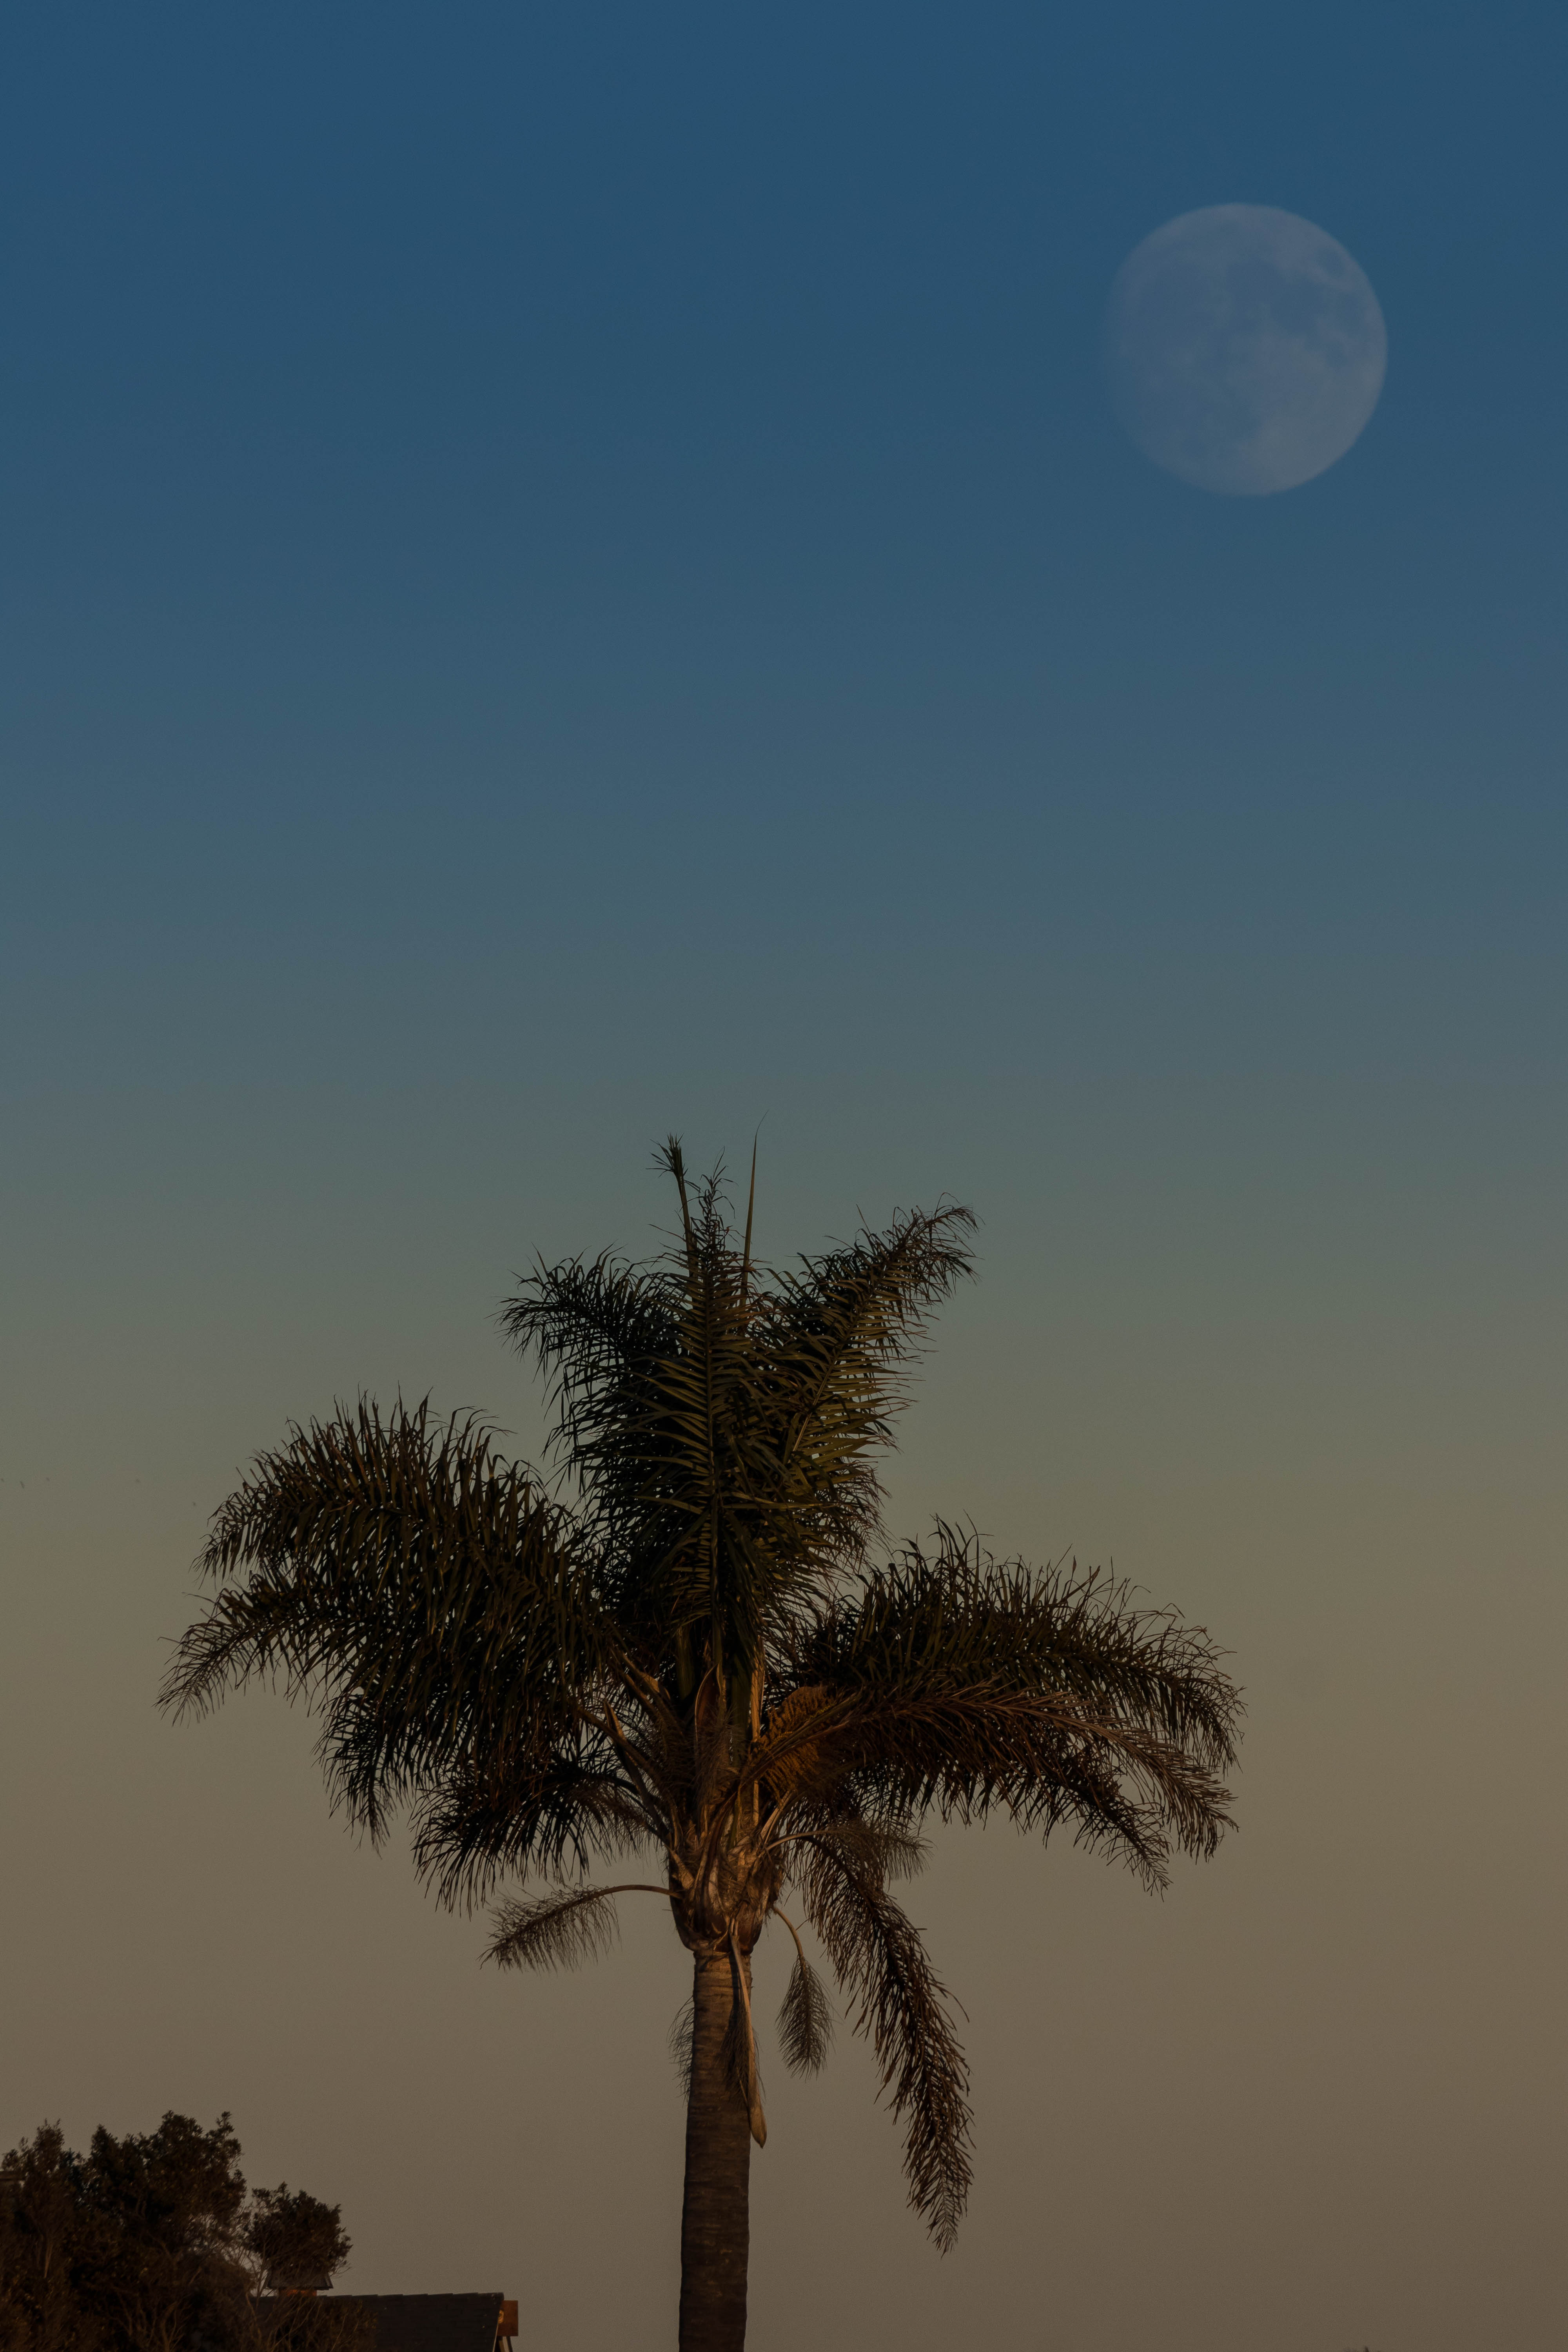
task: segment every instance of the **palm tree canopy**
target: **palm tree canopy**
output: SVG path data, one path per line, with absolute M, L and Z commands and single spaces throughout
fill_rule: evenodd
M 924 1822 L 1004 1815 L 1045 1836 L 1059 1826 L 1162 1885 L 1172 1850 L 1207 1855 L 1224 1828 L 1240 1704 L 1212 1640 L 1100 1574 L 993 1560 L 974 1539 L 941 1522 L 926 1544 L 886 1545 L 875 1457 L 889 1444 L 931 1311 L 971 1270 L 971 1213 L 945 1203 L 780 1271 L 759 1265 L 728 1223 L 720 1173 L 693 1187 L 674 1140 L 660 1156 L 680 1199 L 681 1228 L 666 1257 L 644 1266 L 605 1256 L 534 1268 L 502 1311 L 507 1335 L 543 1370 L 555 1413 L 551 1475 L 504 1459 L 483 1422 L 366 1401 L 290 1432 L 220 1507 L 198 1565 L 217 1589 L 173 1658 L 164 1703 L 200 1712 L 250 1678 L 278 1679 L 319 1712 L 321 1754 L 335 1800 L 377 1839 L 407 1809 L 419 1867 L 447 1903 L 486 1901 L 504 1877 L 523 1883 L 498 1911 L 490 1955 L 506 1965 L 558 1966 L 591 1956 L 614 1932 L 614 1892 L 584 1883 L 595 1863 L 653 1854 L 682 1940 L 697 1953 L 733 1950 L 738 1969 L 793 1886 L 905 2123 L 911 2200 L 946 2244 L 968 2188 L 966 2080 L 945 1993 L 889 1884 L 920 1864 Z M 785 2060 L 809 2069 L 824 2058 L 831 2012 L 792 1922 L 798 1956 L 779 2024 Z M 746 1992 L 746 2045 L 733 2059 L 759 2139 L 763 2134 Z

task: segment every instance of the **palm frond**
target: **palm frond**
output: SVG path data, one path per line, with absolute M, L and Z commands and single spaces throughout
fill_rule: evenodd
M 482 1958 L 501 1967 L 541 1969 L 574 1969 L 588 1960 L 605 1957 L 618 1939 L 618 1920 L 614 1899 L 616 1889 L 587 1889 L 545 1895 L 528 1900 L 515 1897 L 499 1906 L 494 1916 L 494 1931 Z
M 671 2023 L 667 2039 L 667 2048 L 677 2079 L 683 2104 L 689 2104 L 694 2059 L 693 2044 L 695 2009 L 693 1997 L 689 1994 Z
M 881 1233 L 864 1229 L 852 1244 L 773 1276 L 758 1299 L 753 1450 L 776 1501 L 773 1539 L 802 1564 L 790 1591 L 797 1601 L 822 1591 L 825 1568 L 831 1577 L 858 1570 L 880 1529 L 882 1496 L 872 1456 L 892 1442 L 894 1419 L 908 1400 L 908 1375 L 922 1349 L 929 1313 L 973 1267 L 963 1236 L 975 1223 L 970 1211 L 950 1204 L 931 1213 L 904 1213 Z
M 884 1880 L 908 1880 L 925 1869 L 930 1851 L 928 1843 L 900 1822 L 870 1820 L 858 1813 L 847 1817 L 822 1809 L 792 1807 L 788 1819 L 797 1825 L 775 1842 L 781 1851 L 793 1843 L 808 1841 L 817 1848 L 836 1848 L 847 1861 Z
M 664 1851 L 667 1829 L 638 1790 L 617 1770 L 616 1755 L 602 1739 L 583 1737 L 548 1755 L 542 1767 L 525 1754 L 520 1769 L 508 1770 L 505 1759 L 495 1759 L 485 1771 L 453 1771 L 416 1800 L 413 1811 L 415 1866 L 446 1907 L 472 1909 L 488 1901 L 498 1881 L 507 1876 L 562 1876 L 642 1853 Z
M 1035 1570 L 1017 1560 L 996 1561 L 972 1538 L 939 1520 L 932 1554 L 911 1543 L 864 1583 L 853 1603 L 823 1614 L 802 1664 L 801 1678 L 834 1689 L 897 1687 L 905 1692 L 984 1685 L 1007 1692 L 1069 1692 L 1105 1717 L 1142 1723 L 1221 1770 L 1236 1761 L 1240 1693 L 1219 1665 L 1223 1654 L 1203 1628 L 1187 1626 L 1172 1612 L 1138 1609 L 1127 1584 L 1093 1570 Z
M 769 1566 L 749 1523 L 748 1475 L 738 1458 L 738 1411 L 752 1382 L 744 1262 L 729 1245 L 715 1175 L 690 1198 L 677 1147 L 665 1156 L 681 1188 L 683 1234 L 667 1264 L 649 1269 L 607 1259 L 538 1269 L 503 1312 L 506 1328 L 518 1345 L 536 1354 L 547 1371 L 558 1413 L 558 1447 L 591 1500 L 592 1522 L 603 1550 L 617 1561 L 622 1605 L 635 1613 L 640 1598 L 663 1633 L 694 1628 L 721 1687 L 749 1675 L 762 1640 Z
M 822 2069 L 829 2053 L 834 2032 L 834 2016 L 825 1986 L 816 1972 L 811 1969 L 797 1943 L 796 1955 L 776 2022 L 784 2063 L 797 2074 L 815 2074 Z
M 895 2116 L 904 2120 L 910 2200 L 943 2252 L 951 2247 L 966 2202 L 971 2178 L 967 2068 L 948 2012 L 949 1996 L 933 1971 L 917 1930 L 872 1871 L 851 1861 L 839 1847 L 807 1841 L 797 1851 L 791 1868 L 809 1916 L 847 2000 L 854 2004 L 853 2028 L 870 2039 Z
M 435 1422 L 425 1404 L 386 1416 L 366 1399 L 353 1412 L 293 1430 L 284 1447 L 258 1457 L 249 1476 L 218 1511 L 197 1569 L 221 1589 L 175 1648 L 161 1701 L 179 1714 L 202 1713 L 250 1679 L 278 1680 L 321 1712 L 320 1748 L 336 1801 L 379 1838 L 396 1807 L 472 1759 L 506 1758 L 514 1781 L 547 1769 L 555 1746 L 570 1741 L 617 1652 L 616 1633 L 596 1591 L 593 1548 L 526 1469 L 498 1457 L 489 1430 L 472 1415 Z
M 591 1458 L 595 1443 L 614 1422 L 616 1406 L 637 1383 L 648 1364 L 670 1349 L 680 1292 L 664 1269 L 636 1266 L 605 1252 L 592 1262 L 574 1257 L 551 1268 L 541 1261 L 500 1311 L 500 1327 L 521 1353 L 534 1355 L 548 1381 L 548 1398 L 557 1415 L 552 1450 L 576 1467 Z
M 721 2048 L 720 2063 L 729 2082 L 747 2108 L 752 2136 L 758 2146 L 766 2145 L 766 2128 L 762 2081 L 746 1972 L 747 1963 L 736 1952 L 731 1964 L 734 1992 Z
M 1048 1833 L 1070 1822 L 1077 1843 L 1121 1855 L 1152 1889 L 1163 1886 L 1172 1843 L 1197 1857 L 1211 1853 L 1228 1822 L 1226 1790 L 1200 1764 L 1142 1728 L 1097 1718 L 1069 1700 L 1047 1695 L 1001 1695 L 984 1689 L 940 1695 L 867 1696 L 836 1713 L 831 1728 L 816 1732 L 807 1761 L 826 1810 L 845 1802 L 900 1825 L 934 1809 L 942 1819 L 973 1823 L 1001 1809 L 1021 1828 Z
M 858 1566 L 879 1520 L 880 1492 L 870 1460 L 901 1401 L 900 1370 L 919 1350 L 926 1313 L 969 1267 L 967 1212 L 952 1206 L 905 1216 L 786 1275 L 768 1274 L 726 1223 L 721 1171 L 693 1186 L 674 1139 L 658 1157 L 679 1188 L 682 1228 L 665 1261 L 650 1268 L 605 1258 L 537 1268 L 502 1314 L 509 1334 L 544 1366 L 558 1412 L 560 1445 L 591 1502 L 592 1525 L 602 1551 L 617 1561 L 622 1607 L 696 1643 L 741 1724 L 756 1664 L 767 1645 L 844 1569 Z
M 775 1361 L 797 1381 L 803 1401 L 826 1398 L 840 1381 L 847 1396 L 865 1402 L 872 1395 L 888 1410 L 900 1396 L 887 1381 L 919 1354 L 931 1310 L 973 1272 L 973 1252 L 965 1237 L 976 1227 L 973 1211 L 949 1202 L 930 1212 L 901 1212 L 884 1231 L 862 1229 L 854 1241 L 830 1252 L 801 1258 L 800 1270 L 774 1276 L 775 1322 L 772 1334 Z
M 857 1599 L 825 1609 L 794 1662 L 798 1691 L 774 1711 L 780 1729 L 748 1766 L 807 1801 L 850 1800 L 861 1813 L 907 1825 L 932 1807 L 944 1818 L 975 1821 L 1000 1808 L 1020 1826 L 1046 1832 L 1069 1822 L 1079 1843 L 1120 1853 L 1152 1885 L 1163 1885 L 1171 1844 L 1196 1856 L 1212 1853 L 1228 1822 L 1228 1793 L 1217 1774 L 1234 1757 L 1241 1701 L 1207 1635 L 1165 1614 L 1133 1610 L 1124 1587 L 1105 1579 L 994 1563 L 942 1529 L 935 1559 L 913 1548 L 864 1582 Z

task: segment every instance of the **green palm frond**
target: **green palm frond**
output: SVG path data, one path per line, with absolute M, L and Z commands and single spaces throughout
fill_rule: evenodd
M 781 1730 L 762 1746 L 750 1769 L 786 1776 L 803 1795 L 842 1787 L 868 1814 L 906 1823 L 933 1807 L 942 1817 L 978 1821 L 1000 1808 L 1021 1826 L 1047 1832 L 1068 1821 L 1080 1842 L 1119 1852 L 1152 1884 L 1162 1884 L 1171 1843 L 1194 1854 L 1210 1853 L 1227 1823 L 1228 1793 L 1217 1775 L 1235 1760 L 1240 1699 L 1209 1636 L 1169 1615 L 1133 1609 L 1126 1587 L 1101 1577 L 994 1562 L 950 1528 L 940 1528 L 933 1556 L 913 1546 L 862 1581 L 859 1593 L 825 1607 L 791 1662 L 796 1695 L 776 1710 Z
M 1069 1689 L 1103 1713 L 1152 1725 L 1221 1769 L 1235 1761 L 1238 1694 L 1219 1664 L 1223 1654 L 1202 1628 L 1188 1627 L 1172 1612 L 1138 1609 L 1126 1582 L 1078 1568 L 1038 1570 L 1016 1560 L 997 1562 L 972 1538 L 939 1520 L 933 1551 L 909 1544 L 865 1587 L 854 1612 L 842 1614 L 832 1644 L 839 1676 L 884 1684 L 896 1673 L 904 1688 L 918 1688 L 928 1676 L 943 1682 L 954 1674 L 1009 1689 Z
M 623 1606 L 657 1622 L 666 1643 L 672 1633 L 706 1643 L 710 1668 L 726 1688 L 733 1669 L 747 1676 L 761 1643 L 769 1579 L 767 1559 L 756 1538 L 753 1466 L 744 1461 L 744 1403 L 752 1370 L 744 1257 L 730 1247 L 714 1178 L 690 1201 L 677 1146 L 666 1157 L 682 1189 L 684 1234 L 667 1262 L 655 1269 L 636 1268 L 607 1259 L 537 1270 L 504 1310 L 504 1325 L 518 1346 L 537 1355 L 551 1380 L 558 1414 L 558 1447 L 588 1496 L 592 1525 L 605 1554 L 616 1561 Z
M 881 1525 L 881 1487 L 870 1457 L 892 1442 L 894 1420 L 908 1400 L 907 1373 L 921 1350 L 928 1315 L 972 1269 L 971 1254 L 959 1239 L 975 1222 L 968 1211 L 951 1205 L 932 1213 L 909 1212 L 880 1234 L 863 1231 L 853 1244 L 772 1277 L 758 1317 L 756 1453 L 769 1466 L 777 1500 L 777 1534 L 811 1572 L 800 1574 L 795 1590 L 803 1599 L 821 1593 L 824 1566 L 839 1574 L 859 1569 Z
M 943 2252 L 952 2245 L 964 2208 L 971 2179 L 967 2068 L 948 2012 L 949 1996 L 931 1966 L 919 1933 L 873 1871 L 857 1864 L 833 1843 L 807 1840 L 795 1851 L 791 1870 L 814 1927 L 854 2011 L 853 2027 L 870 2040 L 895 2116 L 906 2124 L 906 2168 L 911 2203 Z
M 797 1943 L 797 1952 L 776 2021 L 783 2056 L 793 2073 L 810 2074 L 821 2071 L 830 2052 L 835 2021 L 826 1991 L 818 1975 L 811 1969 Z
M 768 1367 L 794 1423 L 795 1442 L 859 1454 L 889 1439 L 891 1418 L 908 1400 L 903 1371 L 921 1351 L 930 1312 L 973 1270 L 973 1255 L 964 1238 L 976 1223 L 971 1211 L 949 1203 L 932 1212 L 905 1212 L 883 1233 L 862 1230 L 854 1242 L 828 1254 L 803 1259 L 799 1269 L 774 1277 L 768 1329 Z
M 584 1736 L 573 1752 L 552 1752 L 540 1769 L 525 1758 L 521 1772 L 511 1776 L 502 1769 L 447 1775 L 437 1787 L 419 1798 L 413 1811 L 416 1868 L 446 1906 L 471 1910 L 488 1901 L 502 1877 L 563 1876 L 665 1847 L 668 1823 L 620 1769 L 613 1748 L 600 1738 Z
M 1079 1845 L 1120 1854 L 1152 1890 L 1164 1885 L 1172 1843 L 1197 1857 L 1212 1853 L 1228 1822 L 1226 1789 L 1179 1749 L 1131 1726 L 1104 1721 L 1056 1696 L 1001 1695 L 984 1691 L 865 1702 L 847 1722 L 835 1745 L 847 1783 L 869 1812 L 885 1806 L 900 1816 L 933 1810 L 944 1820 L 976 1823 L 1003 1810 L 1019 1828 L 1047 1835 L 1065 1822 Z
M 546 1378 L 548 1400 L 556 1415 L 552 1451 L 577 1472 L 583 1484 L 598 1486 L 589 1468 L 599 1462 L 605 1438 L 619 1432 L 628 1405 L 636 1408 L 648 1367 L 673 1350 L 681 1289 L 664 1268 L 637 1267 L 606 1253 L 590 1263 L 576 1257 L 552 1268 L 541 1262 L 500 1312 L 500 1326 L 521 1352 L 534 1356 Z
M 363 1399 L 356 1412 L 294 1429 L 286 1446 L 258 1458 L 250 1475 L 219 1511 L 197 1567 L 221 1589 L 178 1645 L 164 1682 L 163 1701 L 180 1713 L 203 1712 L 250 1679 L 278 1680 L 321 1715 L 321 1750 L 335 1796 L 353 1820 L 380 1837 L 395 1808 L 474 1758 L 505 1758 L 514 1786 L 548 1769 L 556 1748 L 571 1743 L 618 1646 L 595 1588 L 595 1557 L 569 1519 L 526 1470 L 497 1457 L 489 1430 L 470 1415 L 436 1423 L 425 1404 L 383 1416 Z
M 756 1265 L 726 1223 L 720 1175 L 691 1186 L 676 1140 L 659 1157 L 680 1188 L 682 1231 L 660 1266 L 638 1269 L 607 1257 L 535 1271 L 502 1314 L 509 1335 L 545 1368 L 557 1408 L 559 1445 L 588 1496 L 592 1528 L 604 1553 L 616 1561 L 623 1607 L 702 1651 L 740 1728 L 763 1650 L 822 1595 L 826 1579 L 860 1563 L 879 1523 L 880 1490 L 870 1460 L 903 1401 L 902 1370 L 919 1349 L 926 1314 L 969 1268 L 969 1213 L 954 1207 L 901 1216 L 891 1227 L 780 1276 Z M 696 1666 L 665 1656 L 689 1700 Z
M 482 1957 L 500 1967 L 542 1969 L 573 1969 L 588 1960 L 604 1957 L 614 1947 L 619 1933 L 614 1898 L 624 1892 L 663 1893 L 659 1888 L 639 1886 L 566 1890 L 528 1900 L 514 1898 L 497 1907 L 493 1935 Z

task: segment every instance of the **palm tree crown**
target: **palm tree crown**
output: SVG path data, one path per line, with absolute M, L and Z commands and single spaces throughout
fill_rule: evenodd
M 658 1157 L 678 1188 L 682 1224 L 668 1256 L 647 1266 L 604 1257 L 535 1268 L 502 1313 L 508 1335 L 546 1371 L 555 1409 L 556 1478 L 503 1459 L 481 1422 L 370 1403 L 292 1431 L 219 1509 L 200 1564 L 218 1590 L 175 1652 L 164 1702 L 200 1711 L 252 1676 L 277 1677 L 320 1709 L 321 1752 L 336 1801 L 375 1837 L 409 1809 L 418 1867 L 447 1904 L 489 1901 L 506 1879 L 489 1955 L 504 1965 L 560 1966 L 593 1954 L 613 1935 L 616 1886 L 590 1884 L 595 1866 L 637 1853 L 657 1857 L 658 1886 L 694 1960 L 681 2344 L 733 2347 L 744 2338 L 746 2146 L 765 2137 L 751 2007 L 751 1951 L 771 1917 L 786 1925 L 797 1954 L 778 2024 L 786 2063 L 811 2071 L 826 2057 L 832 2011 L 782 1900 L 794 1892 L 905 2125 L 910 2197 L 942 2246 L 951 2242 L 970 2182 L 965 2073 L 944 1991 L 891 1885 L 919 1865 L 928 1820 L 984 1821 L 993 1811 L 1120 1856 L 1157 1888 L 1173 1849 L 1206 1856 L 1222 1833 L 1240 1707 L 1211 1640 L 1099 1575 L 995 1561 L 951 1526 L 896 1550 L 883 1543 L 876 1453 L 889 1444 L 930 1312 L 971 1269 L 967 1210 L 915 1211 L 784 1272 L 761 1267 L 728 1223 L 720 1173 L 693 1186 L 673 1139 Z

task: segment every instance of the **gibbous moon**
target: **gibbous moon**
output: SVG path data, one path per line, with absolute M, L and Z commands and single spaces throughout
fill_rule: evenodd
M 1375 408 L 1385 372 L 1387 331 L 1370 281 L 1349 253 L 1322 229 L 1292 214 L 1264 205 L 1231 205 L 1200 209 L 1172 219 L 1132 249 L 1113 281 L 1105 320 L 1104 360 L 1113 405 L 1134 443 L 1153 462 L 1194 486 L 1231 496 L 1263 496 L 1299 486 L 1328 468 L 1352 446 Z

